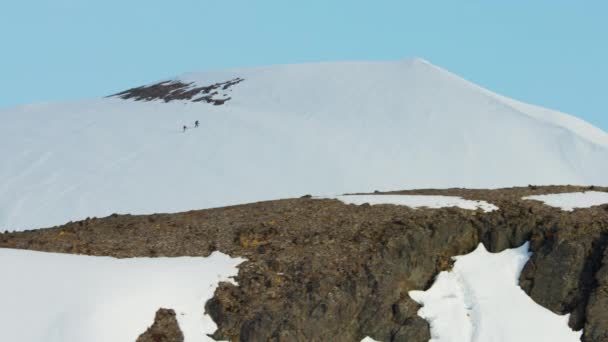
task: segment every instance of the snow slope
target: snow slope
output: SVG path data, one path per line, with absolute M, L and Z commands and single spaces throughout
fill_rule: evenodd
M 535 303 L 518 285 L 518 279 L 522 269 L 530 256 L 527 243 L 520 247 L 494 254 L 489 253 L 481 243 L 476 250 L 467 255 L 455 257 L 456 261 L 451 272 L 441 272 L 430 289 L 426 291 L 410 291 L 410 297 L 424 306 L 417 313 L 429 322 L 431 329 L 431 342 L 505 342 L 509 341 L 528 342 L 541 341 L 564 342 L 578 342 L 583 331 L 575 332 L 568 327 L 568 315 L 560 316 Z
M 560 208 L 565 211 L 572 211 L 577 208 L 587 208 L 604 204 L 608 204 L 608 192 L 588 191 L 586 192 L 578 192 L 568 193 L 552 194 L 529 196 L 522 198 L 528 200 L 535 200 L 540 201 L 547 205 Z
M 227 281 L 238 273 L 236 266 L 243 261 L 217 252 L 206 258 L 147 258 L 119 259 L 4 249 L 0 249 L 0 300 L 2 307 L 0 314 L 3 341 L 35 342 L 79 342 L 84 341 L 97 342 L 132 342 L 152 324 L 156 310 L 162 307 L 174 309 L 179 324 L 187 342 L 213 341 L 205 335 L 215 332 L 216 326 L 210 317 L 203 314 L 204 303 L 212 296 L 219 281 Z
M 534 184 L 585 184 L 608 185 L 608 134 L 574 117 L 517 102 L 489 92 L 425 61 L 416 59 L 393 62 L 355 62 L 288 65 L 186 74 L 175 80 L 203 85 L 240 78 L 245 80 L 225 91 L 230 101 L 218 107 L 204 102 L 176 101 L 137 102 L 114 97 L 69 103 L 28 105 L 0 111 L 0 229 L 16 230 L 60 224 L 70 220 L 120 213 L 172 212 L 309 194 L 320 195 L 414 188 L 470 187 L 479 188 Z M 191 125 L 197 119 L 201 127 L 181 133 L 182 124 Z

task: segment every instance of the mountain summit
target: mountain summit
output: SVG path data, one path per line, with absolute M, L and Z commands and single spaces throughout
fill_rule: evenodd
M 553 184 L 608 185 L 608 134 L 573 116 L 529 105 L 492 93 L 421 59 L 392 62 L 353 62 L 286 65 L 185 74 L 173 79 L 131 89 L 106 98 L 71 103 L 30 105 L 0 111 L 0 154 L 4 157 L 0 167 L 0 229 L 20 229 L 53 225 L 75 219 L 119 213 L 171 212 L 292 196 L 416 188 L 472 187 L 491 188 L 533 184 Z

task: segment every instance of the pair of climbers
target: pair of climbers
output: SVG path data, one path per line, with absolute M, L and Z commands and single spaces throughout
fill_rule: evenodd
M 199 127 L 199 122 L 197 119 L 194 124 L 195 129 L 196 128 Z M 188 127 L 185 124 L 183 127 L 183 132 L 187 132 L 186 131 Z

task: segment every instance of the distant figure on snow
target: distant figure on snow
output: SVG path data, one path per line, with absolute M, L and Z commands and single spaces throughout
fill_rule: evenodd
M 187 128 L 188 127 L 184 125 L 183 128 L 183 132 L 185 132 Z
M 197 119 L 195 122 L 195 128 L 198 127 L 199 127 L 199 122 Z

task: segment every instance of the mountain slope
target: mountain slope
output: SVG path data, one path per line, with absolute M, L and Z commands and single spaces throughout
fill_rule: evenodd
M 128 91 L 113 97 L 72 103 L 28 105 L 0 111 L 0 155 L 0 229 L 20 229 L 47 226 L 90 216 L 103 216 L 112 213 L 144 213 L 186 210 L 307 194 L 324 194 L 432 187 L 498 187 L 533 184 L 608 184 L 608 134 L 574 117 L 524 104 L 496 95 L 424 61 L 417 59 L 394 62 L 360 62 L 289 65 L 188 74 L 162 83 Z M 192 128 L 195 119 L 201 123 L 199 128 Z M 182 133 L 183 124 L 191 128 Z

